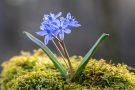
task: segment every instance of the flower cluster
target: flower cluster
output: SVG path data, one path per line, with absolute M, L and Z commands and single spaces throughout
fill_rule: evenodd
M 62 40 L 64 39 L 64 33 L 68 34 L 71 33 L 71 29 L 75 27 L 79 27 L 81 26 L 75 19 L 75 17 L 74 19 L 72 15 L 71 17 L 71 13 L 67 13 L 66 17 L 65 18 L 61 16 L 62 14 L 61 12 L 57 14 L 56 15 L 52 13 L 49 14 L 51 15 L 44 15 L 43 22 L 41 24 L 40 29 L 41 31 L 36 32 L 37 34 L 41 36 L 45 36 L 44 43 L 47 45 L 49 41 L 49 40 L 53 40 L 55 36 L 56 37 L 58 34 L 61 41 Z

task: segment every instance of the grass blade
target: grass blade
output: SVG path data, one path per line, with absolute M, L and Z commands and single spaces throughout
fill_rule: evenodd
M 93 46 L 85 56 L 81 63 L 80 64 L 75 72 L 71 78 L 71 80 L 77 76 L 79 79 L 80 75 L 85 68 L 85 67 L 89 61 L 90 59 L 91 58 L 98 47 L 109 35 L 110 34 L 105 34 L 104 32 L 101 36 Z
M 55 66 L 60 72 L 66 81 L 66 73 L 67 73 L 65 68 L 63 67 L 61 63 L 60 64 L 54 55 L 48 47 L 38 39 L 33 36 L 29 33 L 24 31 L 24 34 L 26 34 L 30 40 L 31 40 L 43 50 L 47 55 L 48 56 Z

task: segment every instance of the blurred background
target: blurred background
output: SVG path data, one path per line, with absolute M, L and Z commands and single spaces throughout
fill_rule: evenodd
M 36 31 L 39 31 L 39 27 L 42 20 L 44 14 L 63 12 L 63 15 L 65 15 L 69 12 L 71 12 L 74 17 L 81 23 L 82 27 L 76 29 L 72 31 L 72 33 L 68 35 L 66 35 L 65 39 L 68 50 L 71 56 L 75 55 L 79 55 L 84 56 L 100 36 L 103 32 L 111 34 L 110 35 L 110 37 L 106 40 L 104 42 L 98 49 L 93 57 L 93 58 L 100 59 L 98 58 L 103 58 L 107 60 L 111 60 L 116 63 L 118 62 L 121 63 L 125 63 L 131 66 L 135 66 L 135 0 L 0 0 L 0 62 L 2 62 L 9 59 L 10 58 L 15 55 L 19 55 L 21 50 L 25 51 L 29 51 L 32 52 L 32 50 L 38 48 L 38 47 L 33 44 L 26 36 L 22 34 L 23 31 L 27 31 L 29 32 L 38 38 L 42 40 L 43 40 L 43 37 L 41 37 L 35 34 Z M 50 41 L 49 46 L 51 50 L 53 50 L 55 54 L 57 52 L 56 51 Z

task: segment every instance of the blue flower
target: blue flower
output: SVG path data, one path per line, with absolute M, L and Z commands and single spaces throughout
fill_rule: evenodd
M 75 17 L 74 19 L 72 15 L 71 17 L 71 13 L 68 13 L 66 17 L 66 22 L 68 25 L 68 26 L 72 28 L 73 27 L 79 27 L 82 26 L 78 23 L 79 22 L 75 20 Z
M 45 44 L 47 45 L 49 41 L 50 39 L 51 41 L 54 37 L 52 36 L 56 34 L 56 30 L 53 29 L 47 26 L 45 26 L 45 29 L 41 31 L 37 32 L 36 33 L 41 36 L 45 36 L 44 41 Z
M 52 13 L 49 14 L 51 15 L 44 15 L 43 22 L 41 23 L 40 30 L 42 31 L 36 32 L 36 33 L 41 36 L 45 36 L 44 43 L 47 45 L 49 41 L 49 40 L 53 40 L 55 35 L 56 36 L 59 34 L 60 41 L 61 40 L 65 39 L 64 38 L 64 33 L 68 34 L 71 33 L 71 29 L 75 27 L 79 27 L 82 25 L 78 24 L 79 23 L 75 20 L 76 19 L 72 17 L 70 13 L 67 14 L 66 18 L 62 17 L 59 17 L 63 14 L 61 12 L 57 14 L 56 15 Z
M 45 36 L 44 41 L 45 44 L 47 45 L 50 39 L 51 40 L 55 38 L 52 36 L 55 36 L 59 33 L 58 30 L 56 30 L 53 26 L 54 23 L 55 25 L 55 20 L 60 16 L 61 16 L 62 13 L 61 12 L 55 15 L 51 13 L 49 14 L 51 15 L 44 15 L 43 22 L 42 22 L 40 27 L 41 31 L 37 32 L 36 33 L 41 36 Z
M 56 20 L 56 19 L 62 15 L 62 12 L 59 12 L 59 13 L 55 15 L 56 14 L 50 13 L 50 15 L 44 15 L 44 16 L 43 20 L 46 21 L 52 22 Z
M 71 29 L 75 27 L 79 27 L 82 25 L 78 24 L 78 22 L 73 18 L 74 17 L 70 15 L 72 14 L 68 13 L 66 17 L 67 18 L 62 17 L 61 16 L 59 20 L 56 20 L 56 24 L 54 26 L 59 32 L 59 37 L 62 41 L 64 38 L 64 33 L 68 34 L 71 33 Z
M 67 34 L 71 33 L 71 30 L 67 27 L 69 26 L 65 23 L 66 21 L 67 20 L 63 17 L 60 17 L 60 19 L 56 21 L 56 24 L 54 26 L 59 33 L 59 37 L 62 41 L 64 38 L 64 33 L 68 33 Z

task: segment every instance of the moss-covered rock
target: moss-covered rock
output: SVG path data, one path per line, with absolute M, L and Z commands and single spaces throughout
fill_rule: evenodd
M 40 50 L 35 50 L 33 55 L 29 54 L 31 53 L 23 52 L 20 56 L 16 56 L 7 61 L 2 64 L 3 69 L 1 73 L 0 83 L 1 85 L 1 90 L 135 90 L 135 74 L 127 69 L 129 67 L 126 65 L 122 65 L 120 64 L 116 65 L 109 63 L 108 65 L 103 59 L 99 60 L 91 59 L 83 72 L 80 78 L 76 78 L 74 82 L 70 83 L 65 83 L 62 78 L 60 74 L 53 64 L 49 59 L 43 52 L 43 51 L 39 49 Z M 74 56 L 70 58 L 72 61 L 74 71 L 75 69 L 78 65 L 82 59 L 82 57 L 81 57 Z M 64 65 L 64 63 L 60 57 L 58 57 L 60 62 Z

